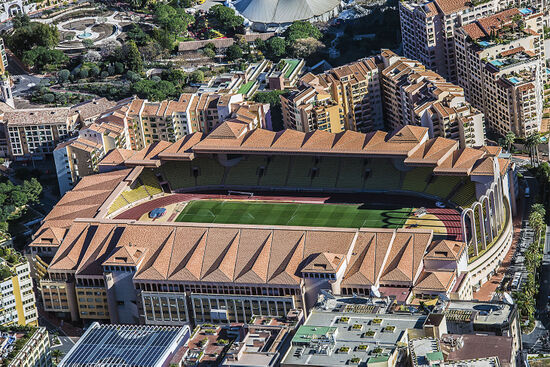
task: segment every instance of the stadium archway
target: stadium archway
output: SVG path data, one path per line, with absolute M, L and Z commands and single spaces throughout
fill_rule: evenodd
M 464 209 L 461 215 L 461 222 L 464 241 L 470 246 L 473 246 L 473 253 L 476 257 L 479 253 L 479 245 L 482 245 L 482 249 L 485 250 L 489 244 L 493 242 L 500 232 L 504 224 L 505 212 L 503 195 L 502 180 L 499 176 L 496 178 L 484 194 L 469 208 Z

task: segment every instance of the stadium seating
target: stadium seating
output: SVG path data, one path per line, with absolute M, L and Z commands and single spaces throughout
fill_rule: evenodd
M 402 189 L 415 192 L 424 192 L 428 183 L 429 178 L 432 174 L 432 168 L 426 167 L 422 167 L 420 168 L 415 168 L 411 170 L 406 172 L 402 186 Z
M 451 200 L 464 208 L 470 207 L 476 200 L 475 183 L 468 179 L 462 184 L 462 185 L 458 191 L 454 194 Z
M 399 189 L 400 175 L 399 171 L 394 167 L 390 160 L 383 159 L 370 160 L 368 167 L 371 171 L 365 182 L 365 189 L 370 190 L 395 190 Z
M 313 177 L 311 186 L 315 188 L 335 188 L 338 175 L 340 162 L 340 158 L 328 157 L 322 157 L 316 167 L 317 168 L 315 177 Z
M 358 189 L 362 188 L 364 179 L 364 159 L 360 158 L 341 158 L 340 167 L 336 187 L 344 189 Z
M 156 177 L 152 170 L 148 169 L 144 169 L 140 175 L 138 179 L 143 184 L 144 188 L 148 193 L 151 196 L 158 194 L 162 192 L 162 188 L 160 186 Z
M 191 173 L 191 162 L 184 162 L 175 161 L 173 162 L 167 162 L 163 164 L 160 168 L 162 173 L 165 178 L 170 184 L 172 190 L 176 190 L 190 187 L 195 186 L 195 179 Z
M 109 214 L 110 214 L 124 207 L 130 203 L 121 195 L 119 195 L 114 201 L 109 208 L 108 213 Z
M 285 185 L 286 180 L 288 172 L 288 167 L 290 163 L 290 157 L 286 156 L 272 156 L 263 175 L 260 179 L 260 185 L 265 186 L 276 187 L 280 187 Z
M 461 178 L 454 176 L 435 176 L 430 182 L 427 188 L 426 187 L 425 193 L 439 197 L 444 198 L 448 197 L 456 186 L 461 182 Z
M 197 185 L 200 186 L 218 185 L 222 184 L 224 173 L 224 168 L 220 165 L 216 159 L 202 158 L 197 158 L 191 162 L 192 168 L 192 172 L 193 174 L 194 168 L 198 168 Z
M 259 167 L 266 167 L 266 157 L 262 156 L 250 155 L 251 156 L 246 156 L 237 164 L 229 168 L 227 176 L 225 180 L 225 184 L 228 185 L 255 186 L 257 185 L 259 177 L 258 172 Z
M 291 165 L 286 186 L 299 188 L 306 187 L 310 187 L 312 179 L 311 176 L 311 172 L 314 165 L 314 157 L 293 157 L 290 163 Z

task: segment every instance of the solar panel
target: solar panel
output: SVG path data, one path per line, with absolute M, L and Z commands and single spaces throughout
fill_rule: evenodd
M 189 327 L 146 326 L 128 325 L 101 325 L 94 323 L 60 363 L 59 367 L 85 367 L 92 366 L 109 367 L 113 366 L 124 367 L 153 367 L 162 365 L 166 356 L 180 344 L 184 337 L 189 338 Z

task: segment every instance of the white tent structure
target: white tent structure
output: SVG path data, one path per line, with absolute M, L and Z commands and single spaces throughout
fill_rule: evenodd
M 341 0 L 234 0 L 230 6 L 234 8 L 239 14 L 252 23 L 252 27 L 257 30 L 264 31 L 288 26 L 293 22 L 298 20 L 307 21 L 327 21 L 338 15 L 341 9 Z

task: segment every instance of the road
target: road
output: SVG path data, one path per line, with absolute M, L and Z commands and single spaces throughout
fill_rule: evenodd
M 51 340 L 52 345 L 51 349 L 60 349 L 64 356 L 68 353 L 75 343 L 71 338 L 63 334 L 62 330 L 56 327 L 52 324 L 45 318 L 39 317 L 39 325 L 46 327 L 51 336 L 55 333 L 57 333 L 60 341 L 61 345 L 53 346 L 53 340 Z
M 14 97 L 19 97 L 29 93 L 32 88 L 40 83 L 43 78 L 27 73 L 14 59 L 14 58 L 8 55 L 8 65 L 7 69 L 11 76 L 15 84 L 12 89 L 12 93 Z

